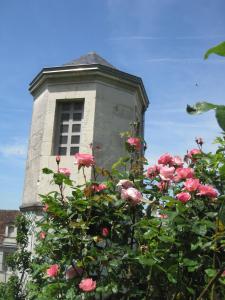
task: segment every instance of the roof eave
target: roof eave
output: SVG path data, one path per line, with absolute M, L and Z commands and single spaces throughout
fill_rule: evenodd
M 88 72 L 92 73 L 95 72 L 99 72 L 103 75 L 113 78 L 119 78 L 125 81 L 126 81 L 130 82 L 134 84 L 138 84 L 140 91 L 140 92 L 145 103 L 145 108 L 146 110 L 149 104 L 149 101 L 143 82 L 141 78 L 122 71 L 105 66 L 97 64 L 91 64 L 93 65 L 64 66 L 47 68 L 43 68 L 32 81 L 29 86 L 29 91 L 33 94 L 34 94 L 36 89 L 48 78 L 51 77 L 60 76 L 65 75 L 63 76 L 68 76 L 75 72 L 78 74 L 78 73 L 82 72 Z

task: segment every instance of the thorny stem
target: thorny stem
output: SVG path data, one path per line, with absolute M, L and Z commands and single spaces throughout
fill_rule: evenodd
M 135 208 L 133 208 L 132 211 L 132 225 L 131 240 L 131 249 L 133 249 L 134 239 L 134 231 L 135 217 Z
M 199 296 L 196 300 L 202 300 L 205 298 L 203 298 L 208 291 L 211 287 L 219 278 L 223 272 L 224 270 L 224 264 L 217 273 L 209 282 L 205 288 L 203 290 Z
M 82 169 L 84 180 L 85 180 L 85 184 L 87 184 L 87 179 L 84 171 L 84 167 L 83 165 Z

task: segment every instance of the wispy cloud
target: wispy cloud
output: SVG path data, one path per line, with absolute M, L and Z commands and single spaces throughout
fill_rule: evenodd
M 158 58 L 146 59 L 145 62 L 150 63 L 206 63 L 205 60 L 197 58 L 172 58 L 166 57 L 164 58 Z M 207 63 L 225 63 L 225 60 L 221 59 L 215 59 L 211 60 L 208 60 Z
M 108 38 L 108 40 L 113 41 L 133 40 L 203 40 L 220 39 L 225 39 L 225 34 L 220 34 L 222 35 L 217 35 L 209 36 L 205 35 L 199 36 L 179 36 L 175 37 L 159 36 L 143 36 L 139 35 L 127 36 L 117 36 Z
M 26 143 L 25 141 L 21 143 L 17 142 L 10 144 L 2 146 L 0 146 L 0 155 L 4 157 L 12 157 L 21 158 L 25 158 L 27 151 L 27 141 Z

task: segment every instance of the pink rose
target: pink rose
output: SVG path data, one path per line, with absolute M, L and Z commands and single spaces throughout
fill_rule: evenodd
M 184 189 L 190 192 L 193 192 L 197 190 L 200 184 L 199 179 L 195 179 L 192 178 L 188 179 L 184 182 Z
M 116 186 L 119 192 L 121 192 L 122 189 L 126 189 L 130 187 L 133 187 L 134 186 L 133 182 L 129 181 L 131 180 L 125 179 L 121 179 L 123 180 L 120 180 Z
M 187 192 L 182 192 L 178 194 L 177 193 L 176 198 L 183 203 L 185 203 L 191 199 L 191 195 Z
M 47 212 L 49 207 L 49 205 L 47 204 L 45 204 L 42 209 L 44 212 Z
M 93 183 L 92 188 L 95 192 L 99 192 L 104 190 L 107 189 L 107 185 L 102 183 L 100 184 L 94 184 Z
M 166 191 L 167 190 L 169 185 L 168 186 L 168 181 L 162 181 L 158 183 L 157 186 L 160 192 Z
M 158 175 L 160 168 L 158 165 L 155 165 L 148 167 L 147 172 L 147 177 L 151 179 Z
M 94 158 L 93 155 L 89 154 L 76 153 L 74 157 L 75 157 L 76 163 L 77 165 L 78 163 L 78 169 L 80 169 L 82 167 L 89 167 L 95 164 Z
M 131 187 L 127 189 L 122 189 L 121 194 L 121 198 L 124 200 L 126 200 L 130 202 L 132 206 L 133 204 L 134 206 L 141 202 L 142 198 L 142 196 L 141 192 L 140 192 L 135 188 Z
M 161 179 L 166 181 L 171 180 L 172 180 L 174 176 L 175 168 L 173 167 L 164 166 L 160 168 L 160 175 Z
M 61 159 L 61 158 L 58 154 L 56 157 L 56 163 L 59 164 Z
M 43 231 L 39 233 L 39 238 L 43 240 L 44 238 L 45 240 L 46 235 L 47 234 Z
M 176 173 L 175 180 L 178 181 L 185 179 L 192 178 L 194 177 L 194 170 L 191 168 L 178 168 L 176 171 Z
M 187 153 L 187 156 L 192 159 L 193 155 L 199 154 L 203 153 L 198 149 L 193 149 L 191 150 Z
M 102 230 L 102 236 L 107 237 L 109 234 L 109 229 L 107 227 L 103 227 Z
M 71 171 L 67 168 L 59 168 L 59 173 L 69 177 L 71 175 Z
M 167 164 L 171 164 L 173 160 L 173 157 L 168 153 L 166 153 L 162 155 L 158 160 L 158 164 L 166 165 Z
M 166 214 L 158 214 L 158 217 L 162 219 L 167 219 L 168 217 L 168 215 Z
M 127 143 L 131 146 L 135 148 L 135 150 L 140 150 L 141 148 L 141 143 L 140 138 L 134 137 L 130 137 L 129 139 L 128 137 Z
M 87 292 L 89 292 L 95 290 L 96 286 L 96 281 L 93 281 L 92 278 L 88 278 L 84 279 L 80 282 L 79 287 L 82 291 Z
M 50 268 L 49 267 L 46 271 L 48 277 L 55 277 L 57 276 L 59 271 L 59 267 L 58 264 L 53 264 L 55 265 L 51 265 Z
M 199 193 L 196 194 L 200 196 L 205 196 L 211 198 L 216 198 L 218 196 L 218 192 L 214 189 L 215 188 L 209 185 L 199 185 L 198 189 Z
M 181 167 L 183 166 L 183 162 L 181 158 L 182 157 L 176 156 L 175 155 L 172 159 L 172 165 L 176 166 Z

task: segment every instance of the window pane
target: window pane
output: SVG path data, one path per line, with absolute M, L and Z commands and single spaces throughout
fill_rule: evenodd
M 68 136 L 60 136 L 60 144 L 67 144 L 68 138 Z
M 74 110 L 83 110 L 83 102 L 78 102 L 73 104 L 75 105 L 73 106 L 74 108 Z
M 60 127 L 60 132 L 64 133 L 68 132 L 69 125 L 65 125 L 63 123 Z
M 66 155 L 66 152 L 67 148 L 65 147 L 59 147 L 58 150 L 58 154 L 61 155 Z
M 80 121 L 82 118 L 82 113 L 73 113 L 73 120 L 76 121 Z
M 67 111 L 71 110 L 70 109 L 70 103 L 62 103 L 62 110 Z
M 72 127 L 72 132 L 80 132 L 81 128 L 81 124 L 73 124 Z
M 69 113 L 62 113 L 61 116 L 61 121 L 69 121 L 69 115 L 70 117 Z
M 71 147 L 70 150 L 70 155 L 73 155 L 79 152 L 79 147 Z
M 79 144 L 80 142 L 80 136 L 78 135 L 74 136 L 72 136 L 71 139 L 71 144 Z

